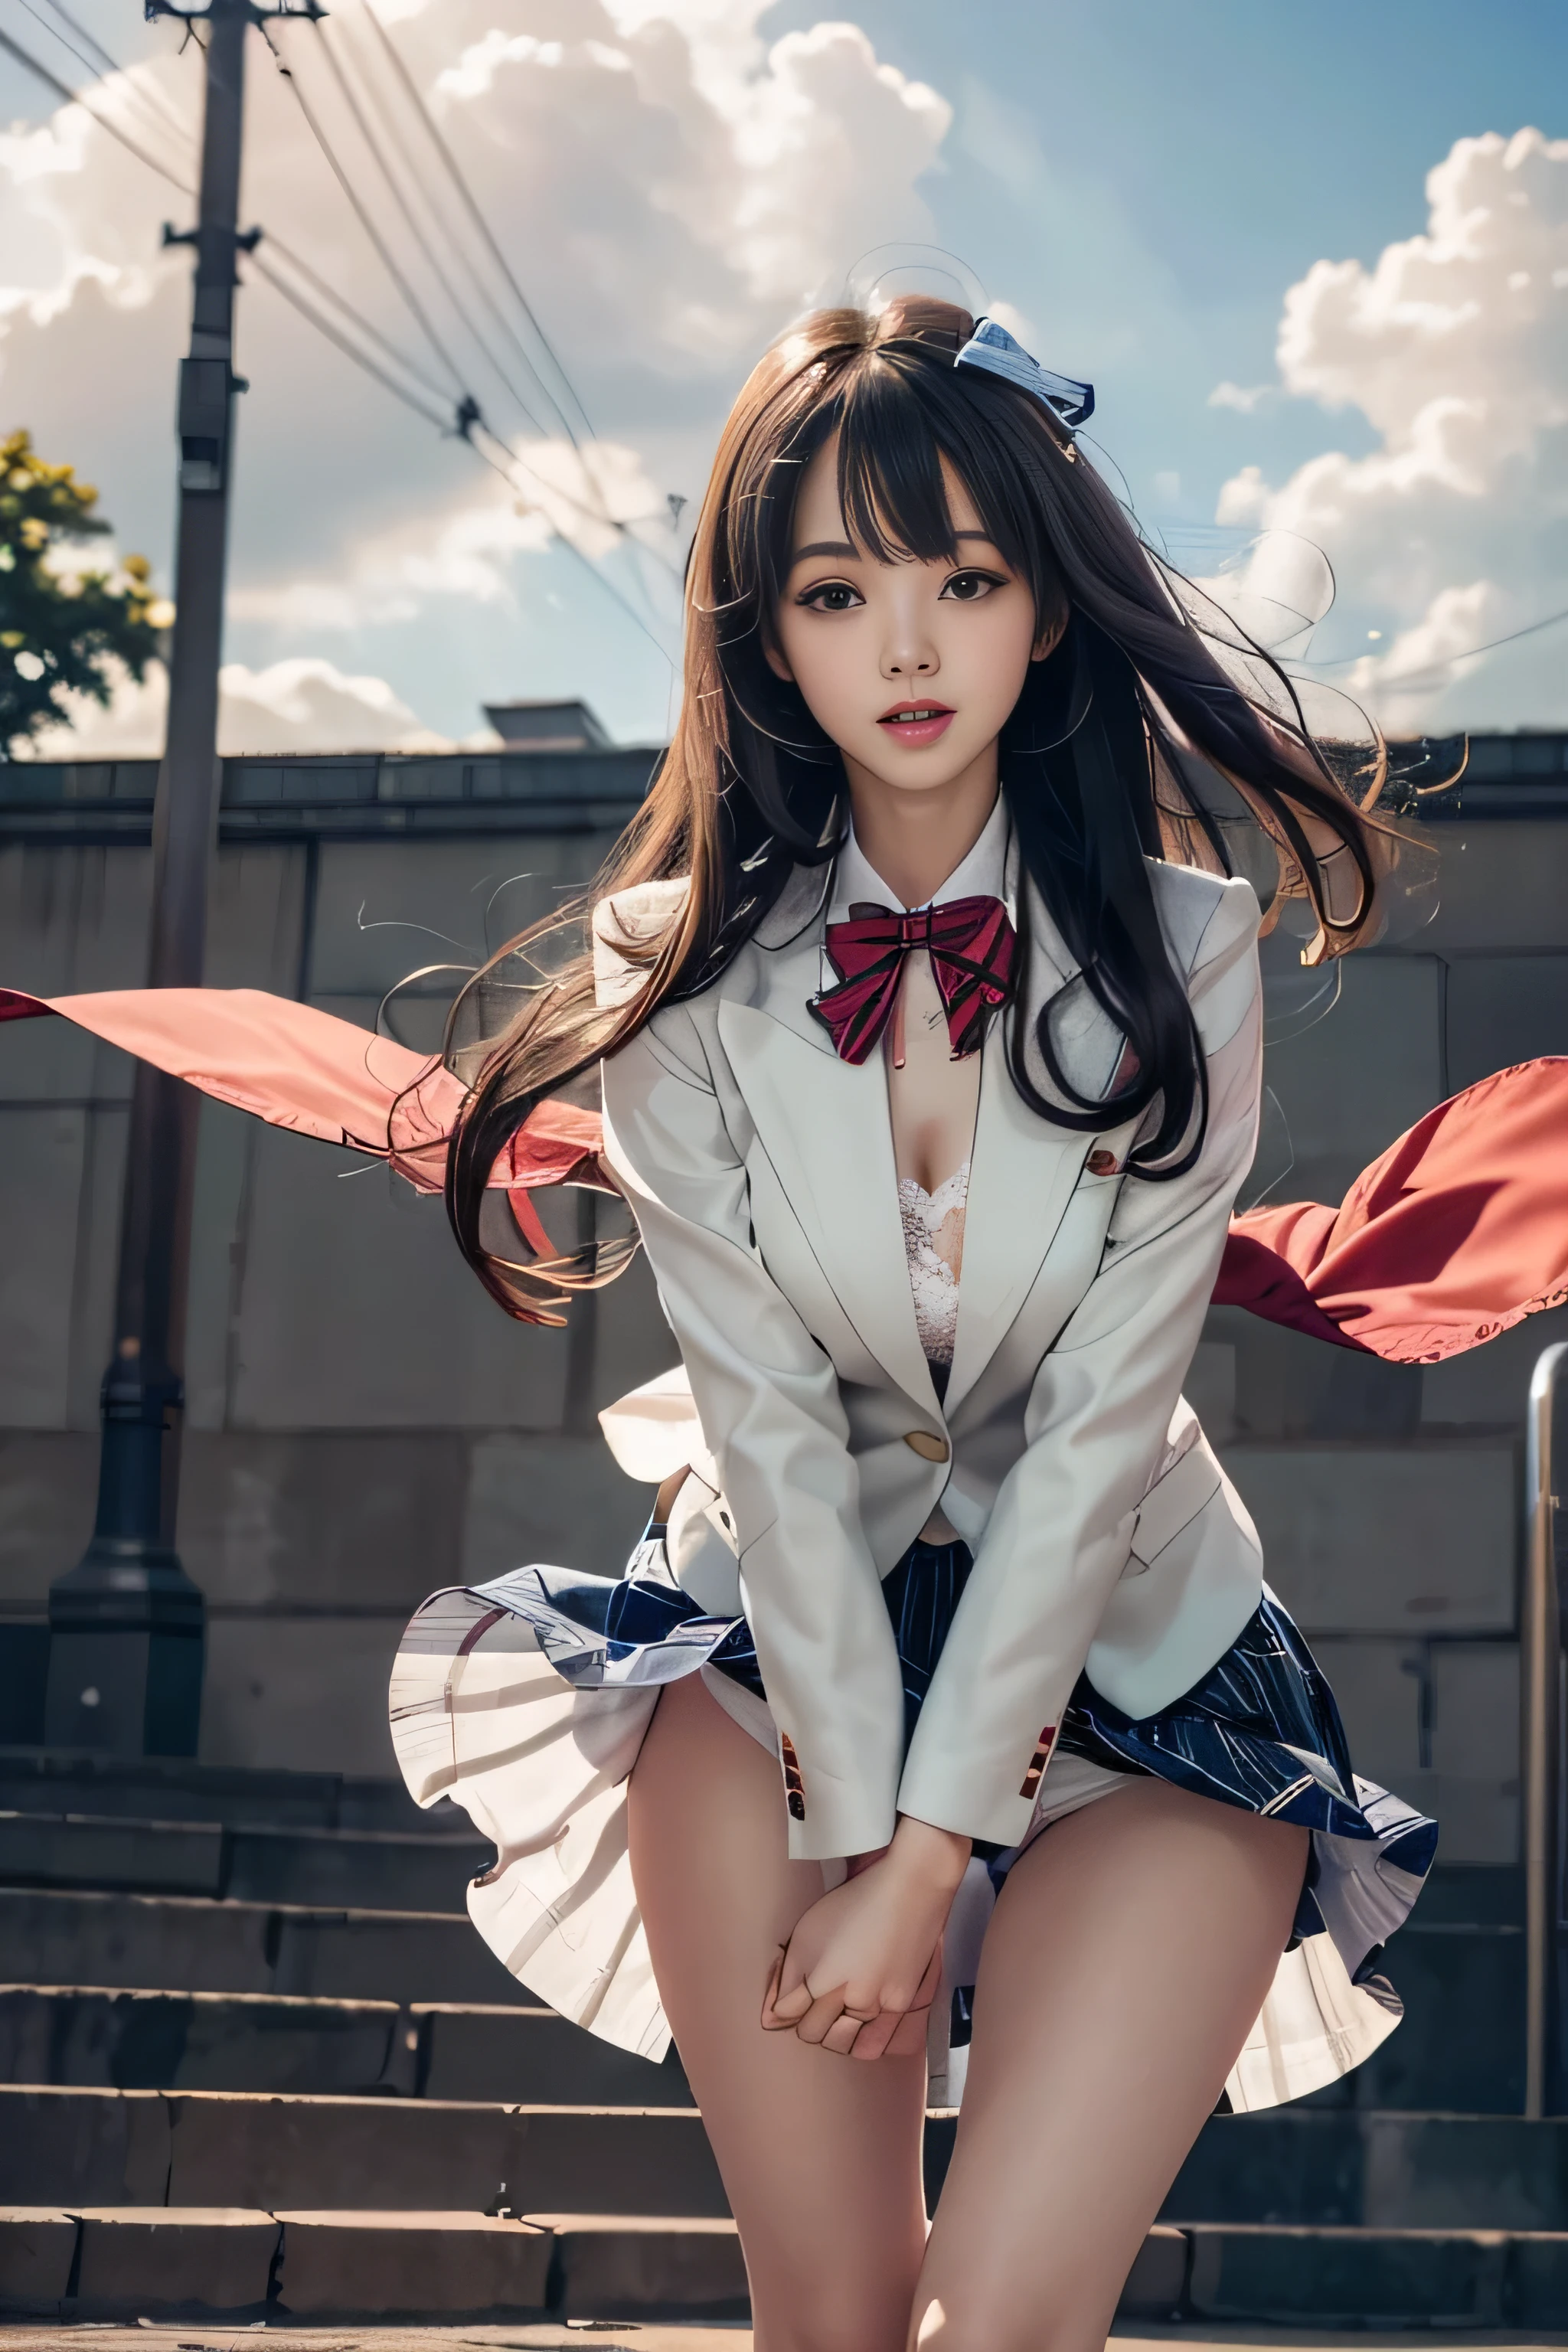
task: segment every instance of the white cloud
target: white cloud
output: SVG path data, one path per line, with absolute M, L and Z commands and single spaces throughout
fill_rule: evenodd
M 602 438 L 579 460 L 512 338 L 521 338 L 546 383 L 560 383 L 477 237 L 462 231 L 481 291 L 451 242 L 466 216 L 413 116 L 397 117 L 447 225 L 426 224 L 438 266 L 421 256 L 337 91 L 322 46 L 394 111 L 403 105 L 363 8 L 352 0 L 320 29 L 300 20 L 273 36 L 395 248 L 447 359 L 430 349 L 363 235 L 259 40 L 249 57 L 246 208 L 272 241 L 298 250 L 420 368 L 430 406 L 449 415 L 465 389 L 531 469 L 515 477 L 529 513 L 469 454 L 364 380 L 246 267 L 236 362 L 255 387 L 239 406 L 232 589 L 247 650 L 310 651 L 312 631 L 402 627 L 401 660 L 430 601 L 471 593 L 497 606 L 526 559 L 561 531 L 595 562 L 623 540 L 581 509 L 603 503 L 668 563 L 676 555 L 665 493 L 696 494 L 728 399 L 763 344 L 872 245 L 931 233 L 919 182 L 936 159 L 950 120 L 945 100 L 885 64 L 856 25 L 824 22 L 767 44 L 758 31 L 766 0 L 402 0 L 381 10 Z M 99 482 L 122 543 L 162 557 L 172 515 L 172 392 L 188 323 L 190 256 L 159 248 L 158 224 L 187 207 L 76 108 L 0 142 L 0 412 Z M 193 176 L 201 62 L 167 25 L 143 33 L 117 17 L 103 32 L 133 58 L 129 74 L 91 92 L 186 178 Z M 605 602 L 603 669 L 613 673 L 628 632 Z M 617 581 L 650 560 L 615 556 Z M 476 703 L 494 681 L 476 675 L 468 690 Z M 178 140 L 149 109 L 185 125 Z M 656 614 L 662 574 L 647 570 Z
M 1217 519 L 1290 530 L 1323 546 L 1336 568 L 1346 618 L 1383 628 L 1387 648 L 1331 673 L 1392 728 L 1568 723 L 1568 641 L 1547 635 L 1455 667 L 1451 657 L 1568 604 L 1563 522 L 1568 510 L 1568 143 L 1526 131 L 1460 140 L 1427 179 L 1428 228 L 1385 248 L 1371 269 L 1355 261 L 1320 261 L 1287 293 L 1278 350 L 1283 390 L 1331 409 L 1358 409 L 1377 431 L 1380 446 L 1359 458 L 1333 449 L 1310 459 L 1277 488 L 1249 466 L 1224 486 Z
M 242 664 L 226 664 L 220 673 L 219 751 L 225 756 L 289 751 L 450 750 L 449 740 L 425 728 L 387 683 L 376 677 L 345 675 L 327 660 L 296 656 L 255 672 Z M 85 697 L 70 697 L 67 721 L 42 732 L 21 756 L 55 760 L 142 759 L 161 756 L 167 707 L 167 675 L 154 664 L 139 685 L 116 666 L 111 703 L 106 708 Z
M 1226 379 L 1215 387 L 1208 395 L 1207 404 L 1212 407 L 1230 409 L 1249 415 L 1277 401 L 1280 396 L 1279 386 L 1265 384 L 1244 387 Z

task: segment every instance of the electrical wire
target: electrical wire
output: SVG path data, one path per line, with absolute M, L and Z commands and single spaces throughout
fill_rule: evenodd
M 1 28 L 0 46 L 65 103 L 79 106 L 126 151 L 187 197 L 195 196 L 192 185 L 133 140 L 91 104 L 89 99 L 58 78 Z M 445 399 L 444 389 L 430 383 L 408 359 L 320 276 L 305 259 L 275 236 L 268 240 L 273 251 L 296 268 L 345 312 L 358 329 L 374 341 L 434 397 Z M 343 350 L 349 348 L 300 298 L 296 298 L 268 265 L 258 261 L 257 268 L 280 293 Z M 124 70 L 103 50 L 110 70 L 121 74 Z M 387 382 L 373 361 L 363 363 L 384 382 Z M 444 415 L 430 419 L 445 429 L 449 419 Z
M 250 266 L 304 319 L 343 354 L 426 422 L 444 432 L 450 430 L 446 414 L 433 409 L 400 384 L 374 359 L 353 345 L 327 318 L 276 272 L 259 254 L 250 256 Z
M 559 401 L 543 380 L 532 358 L 494 298 L 461 240 L 455 236 L 390 108 L 384 101 L 345 30 L 335 36 L 353 60 L 363 96 L 395 149 L 409 182 L 417 188 L 426 208 L 462 266 L 468 278 L 498 328 L 515 350 L 541 397 L 555 415 L 566 436 L 575 443 L 574 431 Z M 547 430 L 507 373 L 448 287 L 448 298 L 524 416 L 542 435 Z M 343 64 L 323 35 L 322 43 L 342 87 Z M 403 194 L 378 153 L 376 161 L 407 214 Z
M 57 32 L 52 34 L 96 75 L 107 70 L 120 76 L 134 89 L 150 114 L 159 117 L 162 126 L 185 140 L 193 136 L 190 126 L 184 123 L 155 83 L 145 85 L 133 81 L 130 72 L 122 68 L 95 35 L 62 5 L 62 0 L 47 0 L 53 15 L 63 22 L 77 41 L 82 42 L 102 60 L 101 66 L 94 66 L 80 50 Z M 30 15 L 38 16 L 29 0 L 21 0 Z
M 449 274 L 433 248 L 367 120 L 365 110 L 350 83 L 333 43 L 322 30 L 317 36 L 342 98 L 379 173 L 385 183 L 428 268 L 440 283 L 458 319 L 528 424 L 544 440 L 551 433 L 519 389 L 450 283 Z M 679 576 L 675 567 L 638 540 L 626 521 L 611 514 L 600 487 L 584 463 L 584 481 L 592 496 L 586 499 L 545 479 L 520 451 L 514 449 L 486 422 L 485 430 L 542 489 L 573 506 L 583 517 L 633 542 L 675 578 Z M 477 274 L 430 196 L 389 118 L 377 109 L 439 227 L 477 283 Z M 583 452 L 559 403 L 543 384 L 521 344 L 523 360 L 563 425 L 581 460 Z M 447 353 L 447 362 L 456 372 L 457 364 Z
M 387 244 L 370 210 L 360 196 L 299 82 L 263 28 L 280 76 L 287 81 L 307 125 L 362 227 L 440 366 L 447 371 L 460 397 L 467 393 L 462 375 L 447 349 L 416 291 Z
M 253 253 L 251 262 L 275 290 L 350 361 L 424 420 L 447 432 L 452 429 L 444 415 L 429 409 L 390 377 L 373 359 L 352 344 L 329 320 Z M 150 153 L 0 26 L 0 48 L 50 89 L 65 104 L 79 106 L 129 153 L 188 198 L 193 193 L 189 184 Z M 609 578 L 572 541 L 557 531 L 562 542 L 668 663 L 669 654 Z M 476 455 L 517 494 L 517 486 L 508 467 L 486 452 L 469 431 L 461 434 Z M 342 173 L 336 173 L 358 216 L 361 208 Z M 505 443 L 492 436 L 510 464 L 520 463 Z M 288 257 L 314 277 L 308 265 L 290 254 Z M 395 284 L 400 278 L 395 264 L 387 262 Z M 380 238 L 365 224 L 379 254 Z M 437 356 L 445 362 L 445 353 L 437 342 Z M 292 81 L 280 59 L 280 70 Z M 346 309 L 342 297 L 331 297 Z M 273 240 L 276 250 L 286 251 Z
M 1484 642 L 1436 660 L 1409 673 L 1385 673 L 1377 683 L 1389 689 L 1414 686 L 1420 687 L 1436 678 L 1463 661 L 1535 635 L 1568 621 L 1568 606 L 1492 640 Z M 1303 667 L 1326 669 L 1348 667 L 1368 657 L 1364 653 Z
M 268 254 L 278 255 L 310 283 L 321 297 L 337 307 L 367 339 L 378 346 L 386 356 L 407 373 L 425 392 L 444 404 L 448 399 L 446 388 L 430 378 L 420 366 L 326 280 L 303 257 L 274 235 L 268 234 L 266 242 Z
M 395 172 L 392 169 L 337 56 L 336 47 L 320 27 L 315 39 L 375 167 L 389 190 L 406 227 L 460 323 L 534 430 L 543 435 L 545 429 L 510 383 L 458 297 L 407 197 Z
M 369 0 L 363 0 L 364 11 L 391 65 L 447 173 L 463 205 L 539 343 L 557 373 L 588 437 L 594 437 L 594 428 L 573 383 L 510 267 L 442 131 L 426 103 L 400 53 Z M 555 404 L 574 443 L 576 438 L 558 401 Z
M 66 104 L 79 106 L 121 146 L 183 194 L 189 195 L 192 192 L 187 182 L 182 180 L 97 108 L 22 47 L 11 35 L 0 27 L 0 48 L 52 90 Z
M 569 538 L 552 524 L 558 541 L 615 601 L 670 666 L 674 667 L 668 647 L 663 645 L 642 616 L 618 589 L 615 583 Z M 477 455 L 517 496 L 518 487 L 508 466 L 488 452 L 472 434 L 468 436 Z M 480 424 L 478 429 L 502 452 L 511 464 L 518 463 L 510 447 Z
M 465 406 L 476 412 L 465 420 L 460 410 L 458 429 L 465 438 L 470 437 L 471 424 L 484 422 L 477 402 L 472 401 L 458 362 L 437 332 L 428 314 L 375 223 L 368 205 L 362 198 L 295 75 L 269 40 L 269 44 L 280 73 L 289 83 L 297 102 L 317 144 L 332 171 L 373 246 L 439 362 L 445 367 Z M 636 540 L 628 526 L 567 490 L 558 489 L 539 475 L 533 467 L 487 425 L 483 427 L 499 446 L 505 447 L 509 459 L 539 484 L 541 488 L 563 499 L 591 521 L 608 528 L 624 538 Z M 439 278 L 442 274 L 440 264 L 416 226 L 415 233 L 423 255 Z M 408 218 L 407 208 L 373 143 L 372 151 Z M 362 112 L 348 100 L 363 132 L 364 126 Z M 530 415 L 530 420 L 539 431 L 537 421 Z

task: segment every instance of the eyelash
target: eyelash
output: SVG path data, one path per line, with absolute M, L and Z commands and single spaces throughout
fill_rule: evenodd
M 829 582 L 816 583 L 795 600 L 802 608 L 819 612 L 853 610 L 855 606 L 826 606 L 818 601 L 829 594 L 846 593 L 855 597 L 858 605 L 865 601 L 848 582 Z M 956 602 L 980 602 L 982 598 L 971 596 L 949 596 L 949 592 L 960 583 L 983 582 L 989 589 L 1005 585 L 1005 580 L 994 572 L 973 567 L 951 574 L 941 591 L 942 598 Z

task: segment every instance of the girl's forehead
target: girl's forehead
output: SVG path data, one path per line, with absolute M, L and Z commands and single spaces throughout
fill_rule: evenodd
M 802 477 L 795 508 L 791 541 L 794 561 L 799 562 L 808 549 L 834 551 L 858 557 L 864 552 L 857 548 L 844 517 L 838 485 L 838 437 L 836 433 L 814 454 Z M 956 536 L 985 536 L 983 519 L 968 488 L 944 455 L 940 460 L 948 514 Z

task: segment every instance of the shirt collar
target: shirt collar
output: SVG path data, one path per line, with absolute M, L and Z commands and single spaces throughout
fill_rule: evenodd
M 969 897 L 984 896 L 1005 901 L 1007 857 L 1011 828 L 1005 797 L 999 793 L 985 826 L 963 859 L 927 903 L 933 906 Z M 847 919 L 850 905 L 863 902 L 895 909 L 900 904 L 897 895 L 875 870 L 856 839 L 852 825 L 837 860 L 827 919 L 835 922 Z

